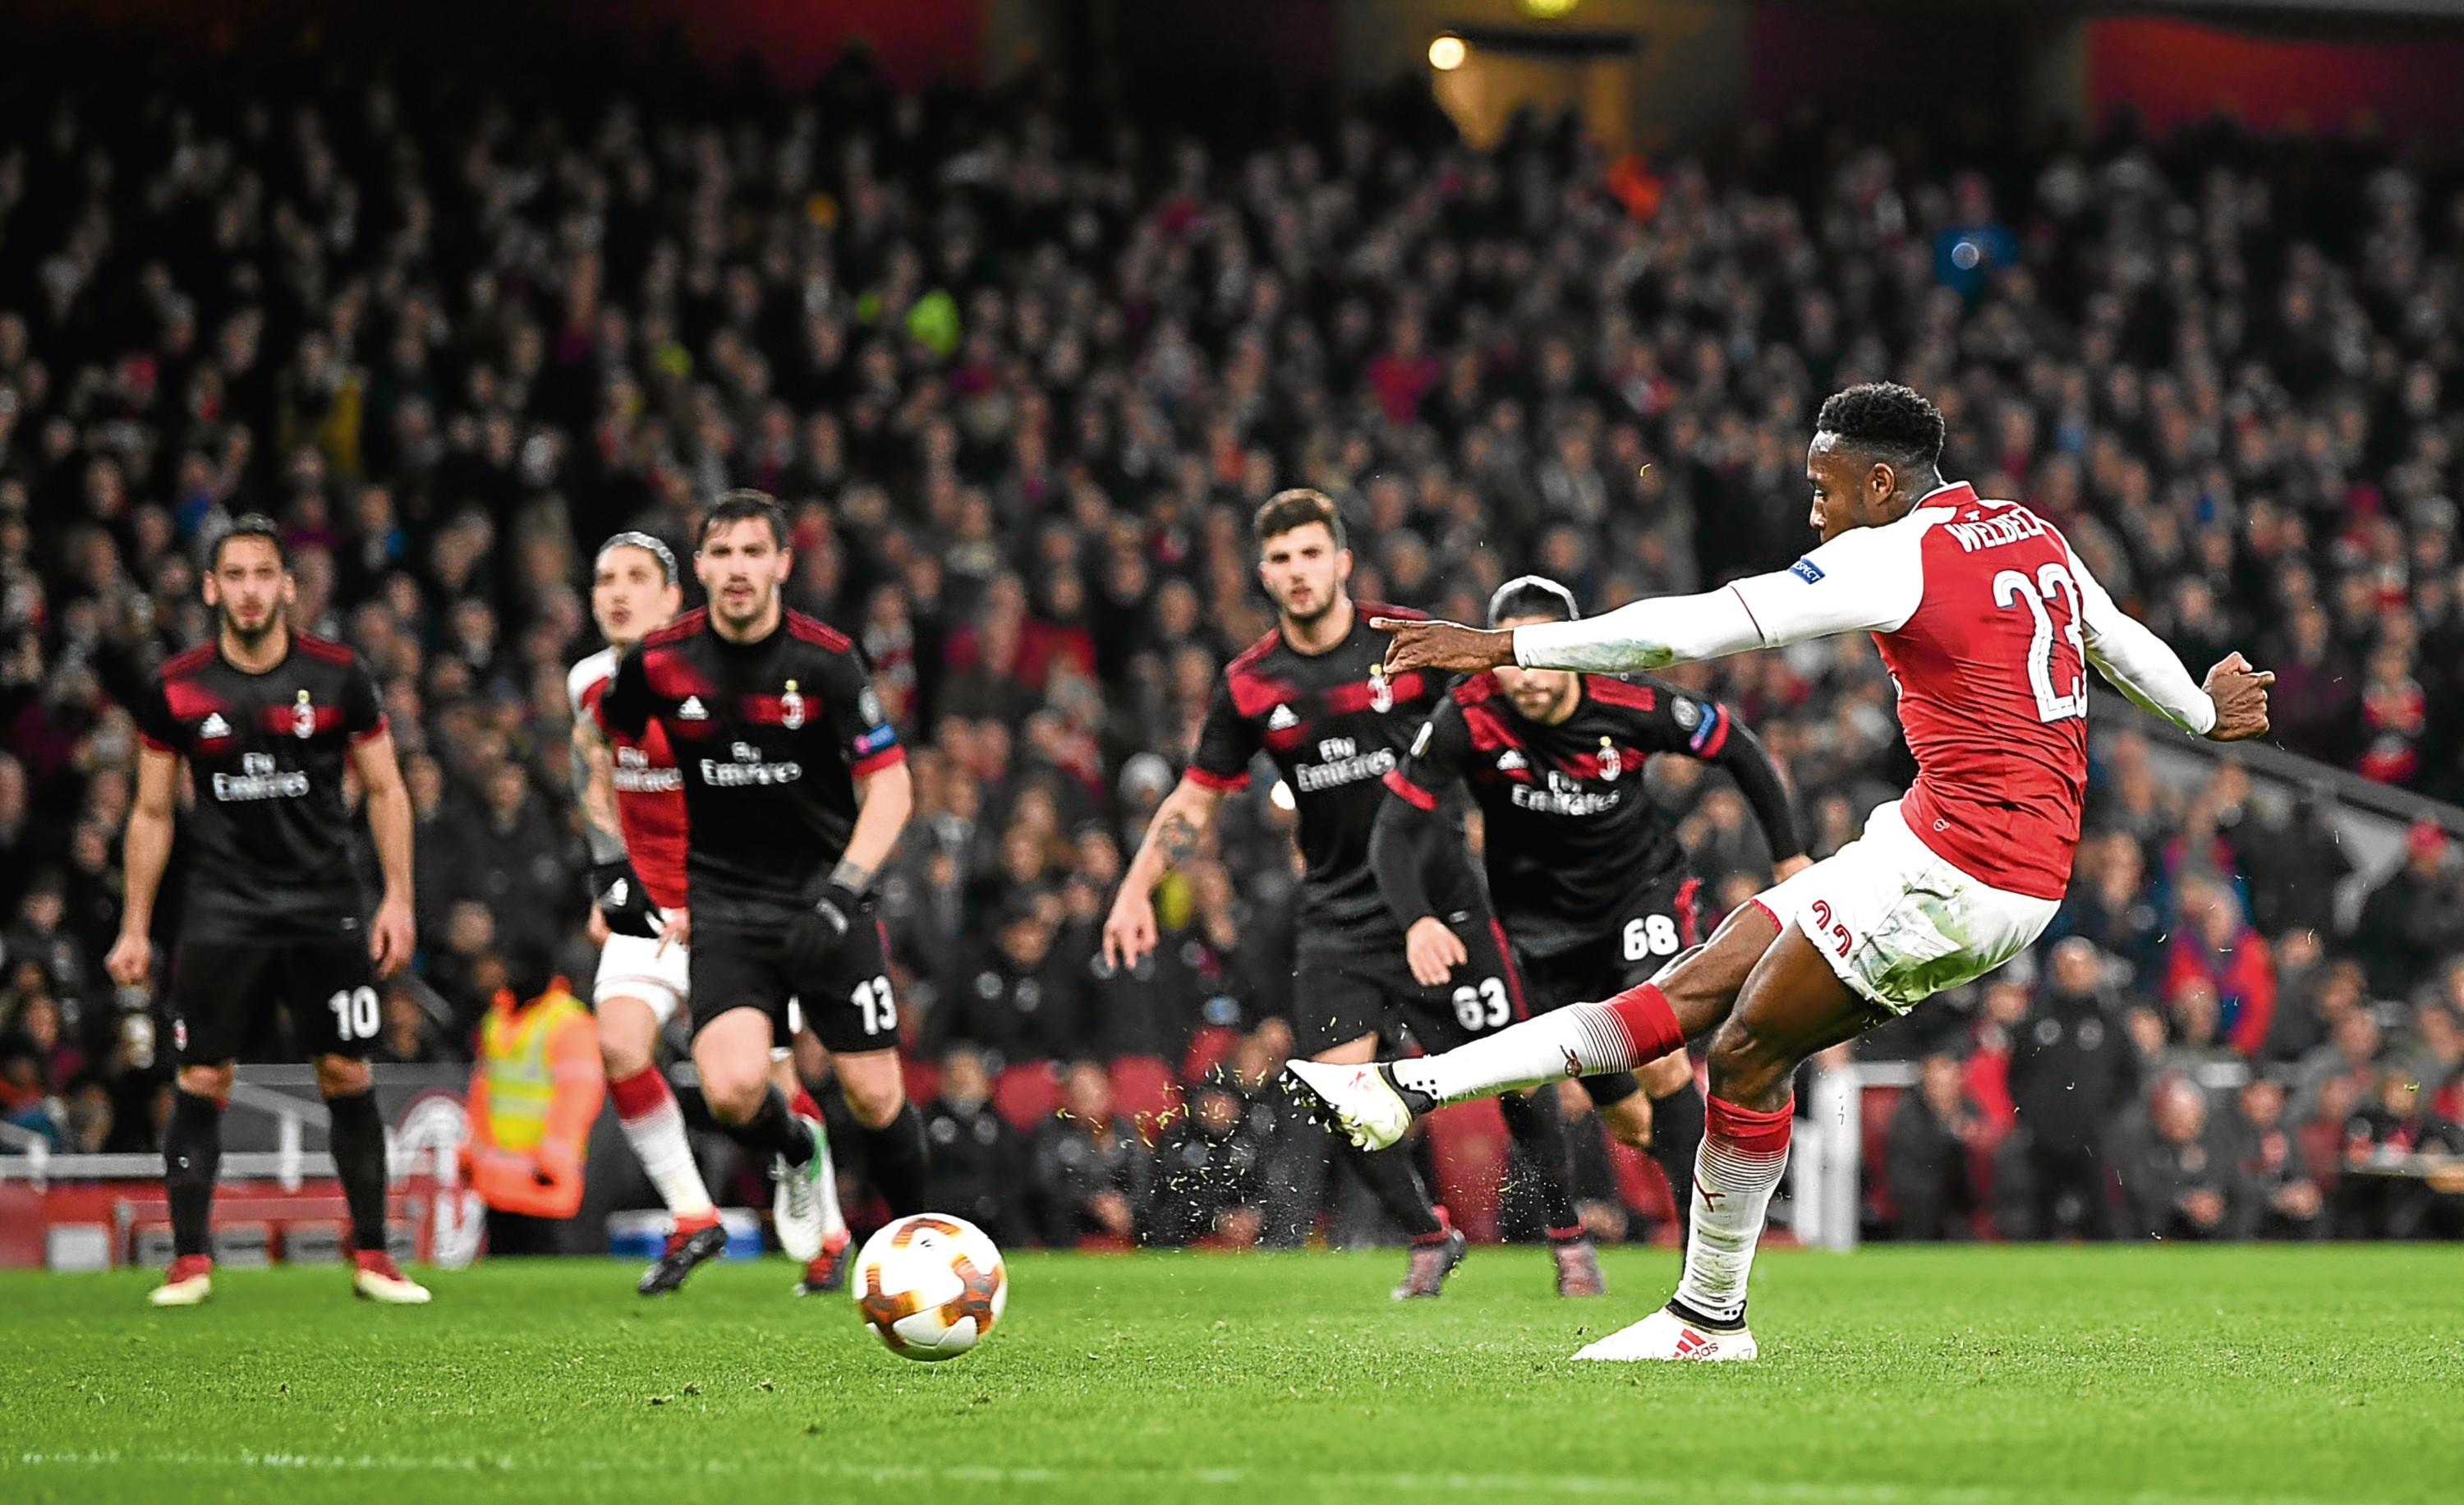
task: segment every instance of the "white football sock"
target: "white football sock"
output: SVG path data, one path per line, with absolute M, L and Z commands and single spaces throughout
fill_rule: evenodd
M 692 1152 L 681 1110 L 671 1094 L 639 1118 L 619 1118 L 623 1132 L 667 1207 L 678 1218 L 706 1218 L 715 1210 Z
M 1632 1070 L 1683 1045 L 1676 1018 L 1658 987 L 1648 982 L 1601 1003 L 1577 1004 L 1516 1024 L 1490 1036 L 1440 1054 L 1390 1063 L 1395 1081 L 1445 1104 L 1496 1095 L 1572 1075 L 1587 1075 Z
M 825 1238 L 845 1231 L 847 1226 L 842 1211 L 834 1163 L 826 1131 L 817 1118 L 808 1125 L 812 1131 L 815 1157 L 822 1162 L 813 1185 L 821 1204 Z
M 1793 1105 L 1771 1113 L 1741 1109 L 1713 1097 L 1708 1104 L 1706 1132 L 1698 1155 L 1685 1264 L 1675 1299 L 1703 1317 L 1723 1324 L 1741 1322 L 1745 1312 L 1750 1269 L 1771 1199 L 1785 1170 Z

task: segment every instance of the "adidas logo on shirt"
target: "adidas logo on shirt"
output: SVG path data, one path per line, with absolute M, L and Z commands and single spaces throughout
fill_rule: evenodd
M 705 720 L 709 719 L 709 715 L 697 697 L 688 696 L 679 706 L 677 716 L 680 720 Z
M 1509 748 L 1503 752 L 1497 760 L 1496 766 L 1500 771 L 1520 770 L 1528 769 L 1529 765 L 1528 761 L 1519 750 Z
M 207 740 L 226 738 L 231 734 L 230 724 L 217 713 L 209 713 L 208 717 L 199 726 L 197 735 L 200 739 Z
M 1286 705 L 1278 704 L 1268 718 L 1266 724 L 1268 730 L 1280 731 L 1299 725 L 1299 718 Z

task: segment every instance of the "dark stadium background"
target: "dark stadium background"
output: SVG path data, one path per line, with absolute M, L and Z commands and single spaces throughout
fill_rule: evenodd
M 198 543 L 242 509 L 279 517 L 300 563 L 303 625 L 351 640 L 379 673 L 419 809 L 420 963 L 387 1001 L 387 1102 L 452 1081 L 494 987 L 588 969 L 564 741 L 563 667 L 594 646 L 583 594 L 591 548 L 626 525 L 688 542 L 696 507 L 730 484 L 773 489 L 795 517 L 798 602 L 861 637 L 915 757 L 919 808 L 886 891 L 923 1100 L 1021 975 L 1071 1007 L 999 1061 L 990 1112 L 942 1102 L 944 1193 L 1011 1242 L 1074 1239 L 1089 1197 L 1117 1189 L 1155 1235 L 1191 1197 L 1257 1204 L 1267 1241 L 1380 1236 L 1264 1086 L 1285 1048 L 1288 821 L 1261 785 L 1163 901 L 1171 935 L 1156 980 L 1100 980 L 1088 964 L 1110 887 L 1193 737 L 1210 675 L 1269 625 L 1243 520 L 1278 485 L 1321 485 L 1353 522 L 1363 594 L 1468 618 L 1505 575 L 1545 569 L 1596 609 L 1789 563 L 1805 542 L 1801 454 L 1814 404 L 1842 382 L 1891 375 L 1933 394 L 1952 424 L 1947 469 L 2054 517 L 2110 587 L 2199 669 L 2235 646 L 2277 673 L 2275 743 L 2224 762 L 2099 697 L 2090 841 L 2056 932 L 2101 947 L 2093 997 L 2065 997 L 2040 963 L 1939 1002 L 1800 1088 L 1852 1126 L 1799 1146 L 1845 1195 L 1797 1199 L 1806 1237 L 2038 1235 L 2032 1172 L 2059 1146 L 2093 1156 L 2102 1195 L 2063 1226 L 2123 1236 L 2454 1235 L 2458 1200 L 2406 1173 L 2424 1150 L 2464 1151 L 2464 581 L 2455 553 L 2464 259 L 2464 29 L 2429 7 L 1739 5 L 1288 0 L 1235 8 L 1073 3 L 428 5 L 414 24 L 303 4 L 19 1 L 0 20 L 0 1260 L 42 1259 L 45 1195 L 149 1196 L 168 1070 L 148 997 L 104 981 L 135 738 L 119 702 L 151 667 L 209 630 L 193 587 Z M 1871 647 L 1847 641 L 1679 672 L 1762 729 L 1824 854 L 1909 773 Z M 1663 760 L 1652 780 L 1723 909 L 1768 879 L 1768 859 L 1735 793 Z M 1438 1182 L 1476 1231 L 1529 1234 L 1489 1108 L 1441 1117 Z M 1603 1237 L 1665 1236 L 1664 1191 L 1583 1122 L 1582 1194 Z M 1212 1073 L 1233 1096 L 1245 1181 L 1194 1186 L 1177 1082 Z M 611 1131 L 571 1248 L 603 1248 L 605 1213 L 650 1201 Z M 319 1143 L 264 1112 L 232 1118 L 274 1199 Z M 2087 1064 L 2012 1063 L 2060 1010 L 2110 1040 Z M 271 1064 L 240 1101 L 263 1109 L 305 1073 Z M 115 1224 L 115 1258 L 143 1247 L 143 1208 Z M 1440 33 L 1470 45 L 1463 68 L 1431 70 Z

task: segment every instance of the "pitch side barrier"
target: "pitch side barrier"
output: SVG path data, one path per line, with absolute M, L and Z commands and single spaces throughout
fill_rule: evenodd
M 2327 798 L 2330 818 L 2355 871 L 2338 884 L 2337 910 L 2340 924 L 2350 925 L 2368 893 L 2404 862 L 2407 827 L 2427 818 L 2464 841 L 2464 808 L 2362 778 L 2354 773 L 2261 742 L 2219 743 L 2193 738 L 2100 687 L 2090 714 L 2092 750 L 2100 763 L 2111 761 L 2122 739 L 2135 737 L 2145 743 L 2150 773 L 2185 803 L 2203 787 L 2226 759 L 2239 761 L 2250 778 L 2252 804 L 2262 820 L 2282 820 L 2304 794 L 2315 792 Z M 1858 1246 L 1865 1176 L 1867 1093 L 1913 1090 L 1921 1069 L 1916 1061 L 1854 1061 L 1819 1067 L 1792 1135 L 1788 1222 L 1805 1244 L 1845 1250 Z M 2229 1062 L 2203 1066 L 2193 1075 L 2212 1093 L 2235 1091 L 2250 1078 L 2246 1066 Z

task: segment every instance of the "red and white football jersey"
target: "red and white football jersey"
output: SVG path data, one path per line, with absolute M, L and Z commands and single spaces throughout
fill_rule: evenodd
M 598 707 L 620 655 L 610 647 L 578 661 L 568 675 L 568 697 L 575 717 L 589 716 L 609 741 L 613 754 L 612 777 L 619 822 L 628 857 L 651 899 L 663 910 L 682 907 L 688 902 L 685 867 L 689 826 L 681 776 L 662 728 L 654 719 L 637 741 L 609 732 L 598 717 Z
M 2087 666 L 2092 662 L 2130 697 L 2196 734 L 2213 727 L 2214 707 L 2167 647 L 2115 605 L 2053 526 L 2018 503 L 1983 499 L 1960 482 L 1930 492 L 1904 517 L 1881 526 L 1851 528 L 1811 551 L 1789 569 L 1739 581 L 1707 595 L 1640 602 L 1597 619 L 1518 629 L 1514 651 L 1526 666 L 1593 670 L 1649 668 L 1857 630 L 1871 631 L 1899 691 L 1899 717 L 1920 771 L 1899 812 L 1911 831 L 1943 859 L 1995 889 L 2051 900 L 2063 896 L 2079 832 L 2087 768 Z

